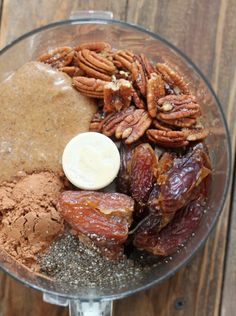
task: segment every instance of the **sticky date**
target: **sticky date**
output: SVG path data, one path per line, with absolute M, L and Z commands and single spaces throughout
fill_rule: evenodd
M 116 254 L 120 253 L 120 247 L 126 240 L 128 236 L 128 230 L 132 220 L 132 215 L 134 204 L 133 199 L 121 193 L 107 193 L 88 191 L 66 191 L 60 194 L 58 208 L 62 216 L 65 220 L 78 234 L 82 234 L 91 239 L 98 246 L 104 249 L 105 248 L 109 249 L 110 255 L 114 258 Z M 116 253 L 112 252 L 113 249 Z
M 143 226 L 139 228 L 134 238 L 134 245 L 138 248 L 149 252 L 155 255 L 164 256 L 170 255 L 176 251 L 178 247 L 186 242 L 190 238 L 192 233 L 196 230 L 201 220 L 203 214 L 204 206 L 204 201 L 200 198 L 192 201 L 189 204 L 179 211 L 176 214 L 172 221 L 160 231 L 160 219 L 157 215 L 153 214 Z
M 133 145 L 129 146 L 125 144 L 122 144 L 120 149 L 121 157 L 121 164 L 120 171 L 118 176 L 117 187 L 120 192 L 131 195 L 131 197 L 135 200 L 137 208 L 141 211 L 146 204 L 151 190 L 156 179 L 157 169 L 157 157 L 154 151 L 151 146 L 147 143 L 140 143 L 142 144 Z
M 202 144 L 200 143 L 189 149 L 186 155 L 174 159 L 173 165 L 168 172 L 159 179 L 160 186 L 159 191 L 156 197 L 152 193 L 148 203 L 151 211 L 155 212 L 161 216 L 161 227 L 163 227 L 169 223 L 175 215 L 176 211 L 183 207 L 194 198 L 196 189 L 203 179 L 207 177 L 211 172 L 211 168 L 209 158 Z
M 145 206 L 149 196 L 151 190 L 156 179 L 157 165 L 157 157 L 153 149 L 148 143 L 144 143 L 139 145 L 135 148 L 131 159 L 130 174 L 130 189 L 132 198 L 136 201 L 140 210 Z
M 136 147 L 132 145 L 127 145 L 123 143 L 121 143 L 120 150 L 120 154 L 121 160 L 119 174 L 118 173 L 117 187 L 118 191 L 123 193 L 125 194 L 129 194 L 130 196 L 130 178 L 131 164 L 131 160 L 134 148 Z

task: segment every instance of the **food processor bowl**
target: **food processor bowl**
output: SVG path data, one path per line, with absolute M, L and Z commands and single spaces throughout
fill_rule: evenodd
M 106 18 L 98 18 L 90 13 L 90 18 L 76 18 L 47 25 L 22 36 L 0 51 L 0 82 L 4 80 L 26 62 L 33 60 L 37 60 L 40 55 L 51 49 L 61 46 L 73 46 L 83 42 L 94 41 L 107 41 L 114 47 L 118 49 L 129 49 L 137 53 L 143 53 L 155 62 L 167 62 L 176 70 L 183 74 L 187 82 L 191 83 L 190 88 L 202 106 L 204 123 L 210 130 L 210 134 L 206 141 L 213 167 L 211 190 L 206 207 L 206 211 L 197 230 L 194 235 L 181 250 L 161 261 L 150 271 L 128 283 L 123 283 L 115 286 L 110 284 L 105 287 L 84 287 L 79 284 L 75 286 L 50 279 L 36 274 L 19 264 L 1 250 L 0 255 L 0 262 L 3 270 L 22 283 L 44 293 L 44 301 L 65 306 L 69 304 L 71 315 L 110 315 L 112 307 L 112 301 L 145 289 L 164 281 L 190 260 L 206 240 L 216 221 L 223 207 L 229 185 L 230 171 L 230 140 L 226 122 L 220 103 L 208 81 L 196 66 L 178 49 L 158 35 L 138 26 L 111 19 L 111 14 L 106 12 Z

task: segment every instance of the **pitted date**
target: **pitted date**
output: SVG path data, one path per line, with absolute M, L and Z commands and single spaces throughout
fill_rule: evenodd
M 157 169 L 157 180 L 153 187 L 153 188 L 149 196 L 148 202 L 147 204 L 150 212 L 153 213 L 157 213 L 158 211 L 157 206 L 158 204 L 161 185 L 166 181 L 168 174 L 169 170 L 173 167 L 174 161 L 176 157 L 176 154 L 168 152 L 164 152 L 161 156 L 158 162 Z
M 131 197 L 135 200 L 136 204 L 136 208 L 140 211 L 146 206 L 148 199 L 149 195 L 156 180 L 157 170 L 158 166 L 157 161 L 157 157 L 154 151 L 151 146 L 147 143 L 143 143 L 137 144 L 130 146 L 122 144 L 120 149 L 121 157 L 121 164 L 120 171 L 118 176 L 117 187 L 120 192 L 131 195 Z
M 168 172 L 171 168 L 173 165 L 175 157 L 176 159 L 176 154 L 168 152 L 165 152 L 160 158 L 158 163 L 157 174 L 158 175 L 157 179 L 157 183 L 160 185 L 165 182 L 166 178 L 167 178 L 167 174 Z
M 144 250 L 152 253 L 153 246 L 154 248 L 156 244 L 156 240 L 155 238 L 160 230 L 160 226 L 161 218 L 156 214 L 150 213 L 144 220 L 135 233 L 134 236 L 133 242 L 134 246 L 141 250 Z
M 118 175 L 117 186 L 118 191 L 123 193 L 125 194 L 129 194 L 130 196 L 130 178 L 131 164 L 131 160 L 134 148 L 136 147 L 132 145 L 127 145 L 123 143 L 121 143 L 120 149 L 120 153 L 121 161 L 119 173 Z
M 144 143 L 137 146 L 134 150 L 131 161 L 130 174 L 130 189 L 132 198 L 137 202 L 139 208 L 141 209 L 145 206 L 149 196 L 151 190 L 156 179 L 157 167 L 157 157 L 153 149 L 148 143 Z
M 173 165 L 162 179 L 157 197 L 156 198 L 153 194 L 149 200 L 149 205 L 150 209 L 160 215 L 161 215 L 161 227 L 163 227 L 169 223 L 175 215 L 176 211 L 183 207 L 195 197 L 196 189 L 203 179 L 207 177 L 211 172 L 211 168 L 209 158 L 202 144 L 198 144 L 188 150 L 187 154 L 179 158 L 174 159 Z
M 128 230 L 132 220 L 132 215 L 134 204 L 133 199 L 121 193 L 107 193 L 88 191 L 66 191 L 61 194 L 59 199 L 58 208 L 62 216 L 65 220 L 78 234 L 82 234 L 89 238 L 100 247 L 116 250 L 120 253 L 120 247 L 117 246 L 124 244 L 128 236 Z M 113 252 L 113 258 L 115 255 Z
M 201 220 L 203 214 L 204 208 L 204 204 L 203 199 L 199 198 L 192 201 L 185 207 L 176 213 L 176 214 L 172 221 L 165 227 L 160 231 L 160 220 L 158 216 L 153 214 L 149 221 L 144 224 L 147 224 L 139 228 L 134 238 L 134 245 L 138 248 L 149 252 L 155 255 L 164 256 L 170 255 L 176 251 L 179 246 L 185 244 L 187 240 L 191 237 L 192 233 L 195 232 Z

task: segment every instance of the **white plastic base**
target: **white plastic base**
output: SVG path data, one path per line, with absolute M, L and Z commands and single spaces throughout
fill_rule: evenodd
M 69 306 L 69 315 L 72 316 L 110 316 L 112 315 L 113 303 L 112 301 L 87 301 L 73 300 L 60 297 L 59 296 L 45 293 L 43 293 L 43 300 L 48 303 L 66 307 L 67 306 Z

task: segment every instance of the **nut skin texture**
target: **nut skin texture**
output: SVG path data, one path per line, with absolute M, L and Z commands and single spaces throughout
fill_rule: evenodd
M 83 49 L 77 53 L 77 61 L 78 65 L 85 73 L 87 75 L 90 77 L 106 81 L 111 81 L 111 76 L 116 70 L 116 68 L 112 62 L 106 58 L 93 51 L 87 50 L 89 49 Z
M 125 143 L 129 145 L 136 141 L 141 137 L 142 137 L 151 124 L 152 120 L 151 119 L 146 111 L 141 109 L 138 109 L 124 119 L 117 127 L 115 135 L 117 139 L 126 139 Z
M 122 245 L 126 240 L 128 236 L 128 229 L 131 224 L 134 205 L 132 198 L 120 193 L 106 193 L 90 191 L 65 191 L 59 196 L 58 209 L 63 219 L 71 226 L 74 231 L 84 235 L 90 239 L 101 248 L 107 247 L 110 251 L 112 247 L 116 250 L 120 249 L 118 246 Z
M 66 66 L 70 65 L 73 60 L 74 54 L 74 50 L 70 47 L 61 47 L 57 48 L 48 53 L 44 54 L 39 57 L 39 61 L 49 64 L 53 67 L 56 68 L 66 67 Z
M 100 110 L 94 114 L 90 123 L 90 125 L 89 130 L 95 132 L 100 132 L 101 134 L 104 124 L 115 114 L 111 113 L 110 113 L 106 115 L 103 111 Z
M 158 120 L 159 119 L 154 119 L 152 122 L 153 127 L 154 127 L 158 130 L 168 131 L 172 131 L 173 130 L 171 126 Z
M 143 68 L 141 61 L 140 63 L 140 58 L 137 56 L 134 57 L 134 62 L 132 63 L 131 68 L 132 78 L 135 84 L 138 88 L 143 96 L 146 96 L 146 92 L 147 86 L 145 72 Z
M 141 109 L 146 109 L 146 106 L 145 102 L 141 96 L 139 91 L 138 91 L 133 88 L 133 92 L 132 97 L 133 95 L 133 101 L 136 107 L 136 108 Z
M 129 107 L 131 102 L 133 90 L 131 83 L 129 81 L 122 79 L 109 83 L 104 86 L 104 106 L 103 111 L 106 112 L 111 112 L 118 111 L 118 112 L 125 108 Z
M 111 45 L 109 43 L 105 42 L 90 42 L 86 43 L 83 43 L 74 48 L 76 52 L 84 49 L 87 49 L 91 51 L 99 52 L 106 51 L 110 51 L 111 49 Z
M 163 125 L 167 124 L 169 127 L 169 129 L 182 128 L 195 128 L 195 126 L 197 123 L 197 119 L 195 118 L 183 117 L 185 118 L 171 119 L 165 119 L 161 118 L 161 120 L 157 119 L 159 123 Z M 159 114 L 157 114 L 157 117 L 159 117 Z M 159 129 L 158 127 L 157 129 Z
M 155 118 L 157 114 L 157 110 L 158 100 L 159 99 L 165 96 L 164 82 L 163 81 L 160 75 L 159 75 L 155 73 L 151 73 L 150 75 L 150 79 L 147 82 L 147 107 L 149 115 L 153 118 Z
M 78 76 L 82 76 L 84 74 L 80 68 L 76 66 L 64 66 L 66 67 L 62 67 L 57 70 L 59 70 L 66 73 L 68 75 L 73 78 L 74 77 Z
M 178 119 L 182 119 L 182 123 L 186 117 L 187 119 L 191 118 L 195 119 L 200 116 L 201 116 L 201 110 L 200 106 L 196 101 L 194 96 L 188 95 L 168 95 L 158 100 L 158 106 L 159 112 L 157 116 L 158 120 L 163 120 L 167 123 L 170 119 L 173 126 L 174 120 L 178 121 Z M 195 123 L 195 121 L 192 122 Z
M 135 200 L 140 211 L 145 207 L 150 193 L 156 179 L 157 169 L 157 157 L 154 151 L 148 143 L 144 143 L 139 145 L 134 149 L 131 160 L 130 169 L 130 190 L 132 198 Z
M 128 107 L 119 112 L 113 113 L 108 114 L 108 119 L 104 121 L 102 128 L 102 133 L 105 135 L 110 137 L 114 135 L 119 124 L 122 123 L 125 118 L 130 115 L 134 113 L 135 109 L 134 107 Z
M 84 48 L 81 52 L 81 53 L 86 60 L 89 66 L 90 63 L 93 67 L 94 68 L 100 71 L 105 73 L 112 74 L 116 71 L 116 68 L 112 62 L 112 61 L 100 54 L 96 53 L 96 52 L 85 49 Z
M 189 141 L 198 141 L 203 140 L 208 136 L 209 132 L 209 130 L 205 128 L 195 128 L 189 129 L 185 128 L 187 129 L 183 129 L 183 131 L 186 135 L 186 139 Z
M 156 68 L 157 72 L 161 75 L 163 79 L 171 88 L 175 90 L 176 86 L 180 91 L 180 93 L 185 94 L 189 94 L 189 90 L 188 85 L 180 75 L 169 67 L 167 64 L 163 63 L 158 63 L 156 66 Z
M 154 67 L 147 57 L 143 54 L 140 54 L 139 59 L 145 72 L 147 78 L 149 79 L 151 76 L 151 74 L 155 72 L 155 68 Z
M 163 147 L 170 148 L 179 148 L 187 146 L 189 143 L 186 138 L 186 134 L 182 131 L 176 131 L 162 130 L 152 129 L 148 129 L 146 133 L 147 137 L 152 141 Z
M 199 141 L 203 140 L 208 136 L 209 132 L 209 130 L 205 128 L 193 128 L 195 127 L 188 128 L 184 128 L 180 131 L 171 130 L 168 126 L 162 122 L 155 120 L 152 124 L 158 129 L 148 129 L 146 133 L 147 137 L 152 141 L 157 144 L 163 147 L 170 148 L 177 148 L 186 147 L 191 142 Z
M 132 64 L 134 59 L 134 55 L 131 51 L 127 50 L 120 50 L 116 52 L 115 52 L 113 56 L 115 63 L 115 61 L 119 63 L 119 68 L 122 68 L 131 72 Z
M 74 77 L 72 80 L 72 85 L 80 92 L 87 96 L 97 98 L 103 98 L 104 94 L 104 87 L 106 83 L 107 82 L 99 79 L 83 77 L 84 76 L 77 76 L 79 77 Z

